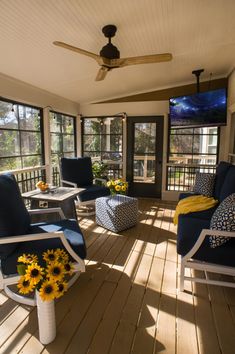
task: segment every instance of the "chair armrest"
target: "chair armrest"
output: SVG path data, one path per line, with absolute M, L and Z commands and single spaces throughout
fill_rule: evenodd
M 23 235 L 15 236 L 1 237 L 0 240 L 0 244 L 25 242 L 26 241 L 34 241 L 43 239 L 47 239 L 60 238 L 64 246 L 67 251 L 71 256 L 81 267 L 81 271 L 85 270 L 84 262 L 74 251 L 67 240 L 63 232 L 61 231 L 57 231 L 59 232 L 49 232 L 34 234 Z
M 18 243 L 21 242 L 32 241 L 44 239 L 57 238 L 61 238 L 61 235 L 65 236 L 63 235 L 65 234 L 61 231 L 57 231 L 59 232 L 49 232 L 34 234 L 28 234 L 24 235 L 14 236 L 1 237 L 0 240 L 0 244 Z
M 232 238 L 230 237 L 235 237 L 235 232 L 226 231 L 220 230 L 207 229 L 203 229 L 200 234 L 196 242 L 192 248 L 183 258 L 187 260 L 188 259 L 192 258 L 192 257 L 198 250 L 205 239 L 206 237 L 213 236 L 220 236 L 227 237 Z
M 70 185 L 75 188 L 77 187 L 77 184 L 76 183 L 65 180 L 61 180 L 61 183 L 64 183 Z
M 38 209 L 32 209 L 28 210 L 28 211 L 30 215 L 41 214 L 45 214 L 58 212 L 59 216 L 60 214 L 61 219 L 66 219 L 64 213 L 61 208 L 57 207 L 56 208 L 52 208 Z
M 106 185 L 107 181 L 106 179 L 102 178 L 94 178 L 93 180 L 93 184 L 94 183 L 97 181 L 101 182 Z

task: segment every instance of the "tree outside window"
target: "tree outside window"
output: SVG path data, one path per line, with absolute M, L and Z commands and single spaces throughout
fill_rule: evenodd
M 22 168 L 39 166 L 43 164 L 42 145 L 42 135 L 41 126 L 42 122 L 41 109 L 13 102 L 1 100 L 0 105 L 0 167 L 1 171 L 18 169 Z

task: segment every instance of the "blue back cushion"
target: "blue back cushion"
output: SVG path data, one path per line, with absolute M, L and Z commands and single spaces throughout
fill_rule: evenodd
M 216 178 L 215 182 L 214 195 L 215 199 L 221 200 L 220 199 L 220 195 L 221 189 L 224 183 L 225 178 L 228 171 L 232 165 L 232 164 L 229 163 L 224 161 L 221 161 L 217 167 L 216 172 Z
M 235 193 L 235 166 L 231 165 L 231 166 L 228 171 L 224 180 L 224 181 L 223 185 L 221 189 L 219 198 L 220 202 L 221 202 L 230 195 L 234 193 Z
M 0 237 L 12 236 L 19 235 L 27 234 L 30 224 L 30 217 L 28 212 L 23 201 L 19 188 L 14 176 L 10 174 L 4 174 L 0 176 Z M 12 244 L 0 245 L 0 256 L 3 260 L 5 258 L 16 249 L 17 243 Z
M 92 162 L 90 157 L 82 157 L 80 158 L 61 158 L 61 169 L 62 179 L 65 180 L 72 182 L 77 184 L 78 187 L 83 187 L 88 186 L 93 184 Z

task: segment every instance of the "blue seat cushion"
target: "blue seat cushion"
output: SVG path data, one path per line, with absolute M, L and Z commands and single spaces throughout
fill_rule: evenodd
M 177 244 L 177 253 L 183 256 L 191 250 L 198 238 L 203 228 L 208 229 L 210 228 L 210 219 L 202 218 L 194 217 L 196 216 L 192 214 L 198 214 L 199 213 L 180 214 L 178 220 Z
M 197 193 L 191 192 L 182 192 L 184 193 L 180 193 L 179 196 L 179 200 L 181 200 L 191 196 L 198 195 Z
M 92 185 L 93 181 L 92 163 L 90 157 L 82 157 L 78 158 L 61 158 L 61 169 L 62 179 L 65 180 L 75 183 L 76 183 L 78 187 L 83 187 L 88 185 Z
M 43 223 L 33 224 L 30 226 L 29 233 L 35 234 L 39 233 L 48 232 L 63 231 L 67 240 L 72 248 L 79 257 L 83 259 L 86 257 L 86 247 L 84 238 L 76 220 L 67 220 L 69 219 L 51 223 Z M 2 270 L 4 274 L 8 275 L 17 273 L 16 269 L 18 257 L 24 253 L 31 253 L 36 254 L 42 263 L 42 253 L 49 249 L 61 248 L 65 249 L 62 243 L 58 237 L 53 239 L 49 239 L 32 241 L 24 242 L 19 243 L 17 247 L 14 252 L 9 255 L 7 259 L 2 260 Z
M 188 213 L 189 214 L 184 214 L 186 218 L 188 216 L 192 219 L 196 219 L 200 221 L 202 218 L 202 220 L 206 220 L 210 222 L 211 219 L 218 206 L 218 205 L 215 206 L 209 209 L 196 212 Z
M 228 266 L 235 266 L 235 256 L 234 258 L 235 250 L 235 239 L 233 238 L 229 239 L 229 241 L 215 248 L 211 248 L 209 244 L 209 237 L 207 237 L 193 258 L 194 259 L 207 262 L 212 263 Z
M 4 237 L 11 236 L 27 234 L 30 223 L 30 217 L 28 212 L 23 201 L 18 185 L 15 179 L 14 175 L 8 174 L 2 174 L 0 177 L 0 237 Z M 15 244 L 0 245 L 0 258 L 4 259 L 16 249 L 18 243 L 13 243 Z
M 202 229 L 210 229 L 210 221 L 215 211 L 217 206 L 215 207 L 202 211 L 185 214 L 180 214 L 178 220 L 177 243 L 177 252 L 182 255 L 185 255 L 193 246 L 197 240 L 200 234 Z
M 186 214 L 179 215 L 178 224 L 177 247 L 177 252 L 183 256 L 187 254 L 192 248 L 196 242 L 203 228 L 204 229 L 210 229 L 210 220 L 216 208 L 216 207 L 209 209 L 204 211 Z M 209 237 L 206 238 L 199 249 L 193 257 L 193 259 L 218 264 L 230 266 L 235 266 L 235 239 L 231 238 L 226 244 L 222 244 L 220 247 L 210 248 Z
M 110 189 L 104 186 L 95 185 L 91 185 L 93 186 L 89 186 L 83 187 L 86 189 L 79 193 L 79 198 L 81 202 L 83 202 L 96 199 L 100 197 L 110 196 Z

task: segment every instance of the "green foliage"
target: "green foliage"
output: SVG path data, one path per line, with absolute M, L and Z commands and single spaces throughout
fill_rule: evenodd
M 12 111 L 12 103 L 0 101 L 0 128 L 5 129 L 0 131 L 0 138 L 1 142 L 0 151 L 0 170 L 11 170 L 24 167 L 32 167 L 41 163 L 41 145 L 42 145 L 40 132 L 41 126 L 40 121 L 39 110 L 34 108 L 22 105 L 14 105 L 14 111 Z M 19 155 L 22 157 L 14 157 Z M 17 129 L 18 131 L 12 130 Z
M 95 162 L 92 165 L 93 176 L 96 178 L 105 178 L 107 177 L 108 167 L 107 165 L 102 162 L 97 162 L 99 161 Z

